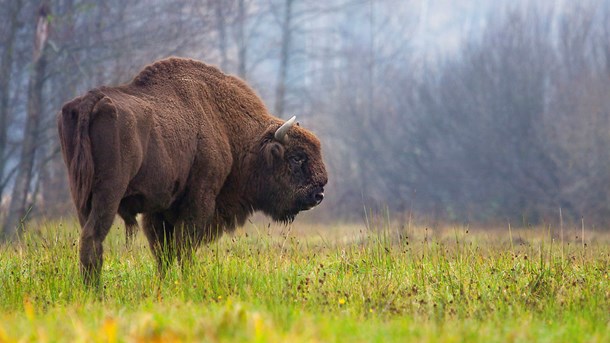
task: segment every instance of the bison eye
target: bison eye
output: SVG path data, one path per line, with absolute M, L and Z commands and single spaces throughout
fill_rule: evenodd
M 298 165 L 302 164 L 305 160 L 305 156 L 301 155 L 294 155 L 289 158 L 290 162 Z

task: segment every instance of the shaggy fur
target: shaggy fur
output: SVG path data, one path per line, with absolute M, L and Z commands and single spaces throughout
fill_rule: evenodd
M 311 133 L 297 125 L 291 127 L 284 142 L 277 141 L 273 135 L 283 122 L 269 114 L 259 97 L 240 79 L 225 74 L 216 68 L 194 60 L 170 58 L 147 66 L 129 83 L 121 86 L 97 88 L 65 104 L 58 118 L 58 128 L 64 160 L 68 168 L 71 191 L 82 229 L 80 244 L 80 268 L 88 282 L 97 282 L 102 264 L 102 244 L 117 213 L 125 220 L 129 235 L 137 225 L 136 214 L 143 213 L 143 229 L 161 268 L 175 256 L 195 248 L 202 242 L 214 240 L 225 230 L 232 230 L 243 223 L 252 212 L 259 210 L 269 215 L 276 221 L 291 222 L 299 211 L 311 208 L 320 202 L 327 179 L 318 139 Z

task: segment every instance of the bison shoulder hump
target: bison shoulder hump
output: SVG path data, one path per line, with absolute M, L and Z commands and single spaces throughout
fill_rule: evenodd
M 224 75 L 218 68 L 211 66 L 199 61 L 188 59 L 175 57 L 171 57 L 166 59 L 158 61 L 145 67 L 133 80 L 132 83 L 138 86 L 145 86 L 155 84 L 157 80 L 162 80 L 165 82 L 178 76 L 198 74 L 203 73 L 220 75 Z

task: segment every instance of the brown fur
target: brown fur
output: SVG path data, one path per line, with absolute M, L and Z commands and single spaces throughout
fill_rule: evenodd
M 87 281 L 97 281 L 102 263 L 102 243 L 117 212 L 125 221 L 129 231 L 137 225 L 136 214 L 143 213 L 143 229 L 161 268 L 175 256 L 196 248 L 201 241 L 209 241 L 243 223 L 252 212 L 260 210 L 278 221 L 291 222 L 298 212 L 316 206 L 327 179 L 319 142 L 313 134 L 297 125 L 290 128 L 286 142 L 275 141 L 274 133 L 283 122 L 269 114 L 261 100 L 243 81 L 198 61 L 170 57 L 148 66 L 128 84 L 115 87 L 101 87 L 65 104 L 58 118 L 58 126 L 63 155 L 68 168 L 71 191 L 82 228 L 80 247 L 81 269 Z

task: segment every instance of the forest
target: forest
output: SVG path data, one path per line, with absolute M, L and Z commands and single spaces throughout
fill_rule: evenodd
M 421 9 L 429 1 L 367 0 L 182 0 L 176 1 L 0 0 L 0 225 L 5 236 L 25 228 L 31 219 L 72 217 L 73 213 L 65 169 L 58 142 L 56 115 L 64 103 L 94 87 L 127 83 L 143 67 L 166 56 L 181 56 L 205 61 L 246 80 L 262 98 L 272 114 L 285 119 L 295 115 L 321 139 L 329 176 L 325 203 L 308 219 L 358 221 L 369 211 L 384 211 L 397 218 L 465 224 L 488 223 L 536 225 L 563 220 L 604 228 L 610 221 L 610 129 L 610 3 L 603 1 L 502 1 L 458 15 L 462 21 L 433 36 L 427 28 L 436 8 Z

